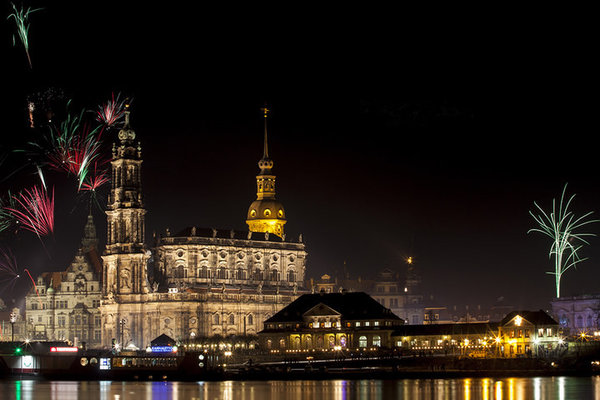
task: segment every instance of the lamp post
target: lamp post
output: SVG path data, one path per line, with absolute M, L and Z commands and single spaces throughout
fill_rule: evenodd
M 125 347 L 124 344 L 124 326 L 126 322 L 127 321 L 123 318 L 119 320 L 120 329 L 121 337 L 121 350 Z
M 13 312 L 11 312 L 10 315 L 11 330 L 11 334 L 12 336 L 11 341 L 14 342 L 14 325 L 16 321 L 17 317 L 17 315 Z

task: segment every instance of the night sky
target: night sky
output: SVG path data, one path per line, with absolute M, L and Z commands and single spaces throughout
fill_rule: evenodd
M 286 234 L 294 239 L 302 232 L 309 253 L 307 276 L 316 278 L 325 273 L 341 272 L 344 261 L 351 275 L 369 278 L 385 267 L 403 273 L 405 257 L 412 256 L 422 277 L 424 293 L 440 304 L 490 304 L 500 297 L 517 308 L 546 308 L 554 293 L 548 240 L 538 234 L 526 234 L 535 224 L 529 214 L 535 200 L 547 210 L 568 181 L 568 194 L 577 193 L 573 209 L 577 215 L 600 208 L 595 135 L 598 123 L 597 66 L 580 41 L 516 34 L 485 37 L 446 31 L 436 34 L 386 32 L 385 37 L 356 40 L 344 35 L 345 31 L 319 29 L 319 21 L 268 17 L 261 8 L 229 15 L 212 9 L 144 8 L 108 2 L 25 3 L 45 9 L 31 15 L 30 46 L 33 68 L 29 71 L 22 45 L 12 46 L 13 21 L 3 21 L 0 40 L 6 85 L 1 92 L 2 110 L 2 192 L 21 189 L 36 180 L 27 167 L 11 175 L 24 161 L 10 151 L 21 146 L 33 134 L 26 129 L 26 95 L 50 87 L 62 89 L 75 110 L 94 109 L 114 92 L 133 97 L 131 121 L 143 148 L 143 176 L 148 242 L 152 232 L 176 231 L 192 225 L 222 229 L 244 229 L 248 205 L 255 199 L 257 163 L 262 155 L 263 122 L 260 109 L 266 101 L 273 111 L 269 120 L 269 145 L 277 181 L 277 194 L 287 211 Z M 43 244 L 29 232 L 2 235 L 2 245 L 14 250 L 19 266 L 37 272 L 66 269 L 77 248 L 87 213 L 85 202 L 76 193 L 74 181 L 56 173 L 47 175 L 56 188 L 56 233 Z M 589 259 L 563 277 L 563 296 L 598 292 L 600 240 L 594 237 L 581 254 Z M 28 287 L 25 281 L 0 293 L 7 303 L 22 297 Z M 105 218 L 99 208 L 93 209 L 101 239 L 105 237 Z M 588 229 L 600 234 L 600 223 Z M 106 187 L 98 196 L 105 203 Z M 8 16 L 9 3 L 1 10 Z

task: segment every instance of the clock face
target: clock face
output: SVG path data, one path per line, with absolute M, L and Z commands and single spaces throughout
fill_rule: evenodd
M 118 134 L 119 139 L 123 140 L 127 138 L 127 133 L 125 131 L 121 130 Z

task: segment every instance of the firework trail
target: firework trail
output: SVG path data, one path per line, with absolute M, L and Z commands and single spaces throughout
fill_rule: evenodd
M 40 308 L 42 308 L 41 305 L 42 305 L 42 301 L 40 297 L 40 295 L 34 280 L 31 275 L 28 269 L 24 269 L 24 272 L 28 272 L 27 273 L 31 280 L 36 293 L 38 298 L 38 300 L 40 304 Z
M 16 205 L 10 192 L 8 192 L 8 196 L 6 199 L 0 198 L 0 233 L 12 227 L 16 224 L 16 220 L 13 214 L 8 210 L 16 207 Z
M 32 69 L 32 64 L 29 52 L 29 41 L 28 37 L 29 29 L 29 15 L 34 12 L 41 10 L 42 9 L 30 9 L 32 8 L 23 9 L 23 5 L 19 10 L 12 2 L 11 4 L 13 8 L 14 12 L 8 15 L 7 20 L 13 18 L 15 22 L 17 29 L 17 33 L 23 45 L 26 54 L 30 69 Z M 15 37 L 13 34 L 13 47 L 16 43 Z
M 99 162 L 94 162 L 94 169 L 93 174 L 88 174 L 85 181 L 82 184 L 80 190 L 87 191 L 96 191 L 100 187 L 105 184 L 109 182 L 109 178 L 107 169 L 100 169 L 98 163 Z M 103 161 L 99 164 L 102 165 L 106 163 L 106 161 Z
M 18 278 L 19 277 L 17 265 L 15 257 L 10 249 L 5 249 L 0 246 L 0 274 L 5 274 L 14 277 Z
M 34 119 L 35 103 L 31 101 L 29 101 L 28 104 L 28 111 L 29 127 L 31 128 L 35 128 Z
M 12 290 L 14 287 L 16 282 L 20 277 L 18 270 L 16 259 L 10 249 L 5 249 L 0 247 L 0 282 L 7 283 L 4 289 L 8 287 Z
M 122 119 L 129 104 L 128 105 L 127 99 L 120 100 L 121 93 L 118 93 L 116 99 L 114 93 L 112 93 L 111 100 L 109 100 L 104 104 L 99 106 L 96 115 L 96 120 L 106 125 L 106 127 L 111 127 Z
M 50 198 L 45 189 L 35 186 L 30 190 L 26 189 L 17 195 L 13 195 L 12 198 L 17 207 L 6 207 L 3 209 L 8 211 L 24 229 L 34 232 L 41 240 L 41 236 L 49 235 L 53 232 L 54 224 L 54 190 Z

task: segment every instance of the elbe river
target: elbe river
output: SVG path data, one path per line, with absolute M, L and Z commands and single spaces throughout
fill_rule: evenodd
M 171 381 L 126 381 L 55 381 L 33 380 L 0 380 L 0 399 L 37 400 L 43 399 L 60 400 L 125 400 L 129 399 L 142 400 L 206 400 L 221 399 L 225 400 L 302 399 L 334 399 L 338 400 L 357 399 L 425 399 L 429 400 L 446 399 L 466 400 L 479 399 L 508 399 L 512 400 L 529 399 L 539 400 L 546 399 L 570 400 L 575 399 L 591 399 L 600 400 L 600 376 L 584 377 L 559 377 L 471 378 L 448 379 L 340 380 L 260 381 L 181 382 Z

